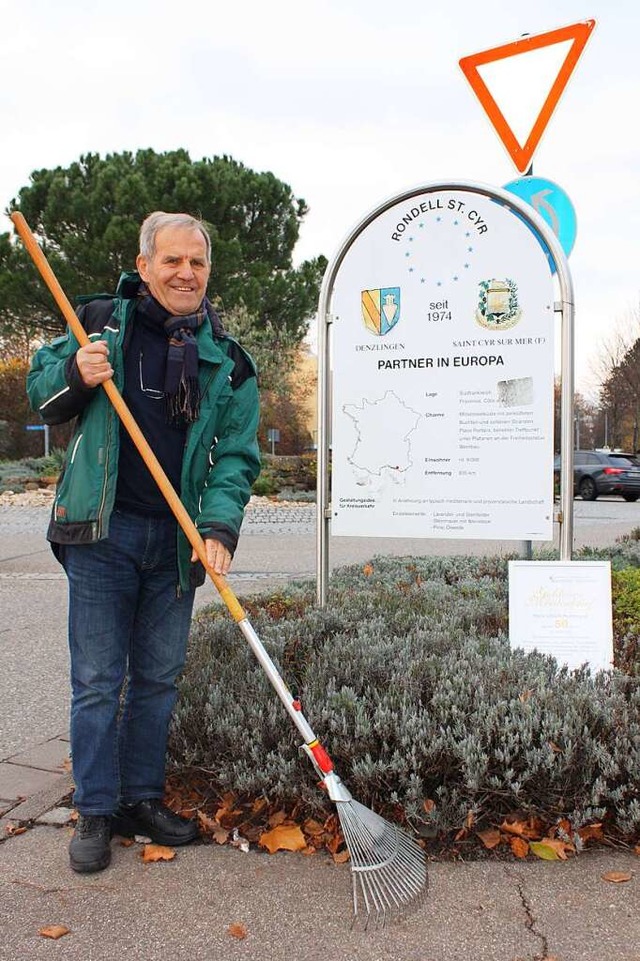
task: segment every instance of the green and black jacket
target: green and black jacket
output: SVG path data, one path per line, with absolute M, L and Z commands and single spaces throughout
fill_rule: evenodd
M 201 401 L 199 418 L 188 429 L 181 474 L 181 500 L 202 535 L 218 537 L 234 552 L 244 512 L 261 465 L 256 435 L 259 416 L 259 404 L 256 371 L 253 361 L 234 339 L 225 334 L 213 312 L 197 331 Z M 107 537 L 116 488 L 119 447 L 119 419 L 103 388 L 88 388 L 82 383 L 74 358 L 80 344 L 69 331 L 36 351 L 27 380 L 27 391 L 32 408 L 51 426 L 78 418 L 58 483 L 47 538 L 55 545 L 92 543 Z M 123 351 L 127 328 L 134 316 L 139 277 L 134 273 L 122 274 L 115 297 L 89 299 L 77 312 L 90 339 L 102 339 L 108 344 L 115 385 L 122 393 L 124 372 Z M 179 583 L 185 590 L 205 580 L 203 566 L 190 564 L 191 546 L 180 530 L 178 534 Z

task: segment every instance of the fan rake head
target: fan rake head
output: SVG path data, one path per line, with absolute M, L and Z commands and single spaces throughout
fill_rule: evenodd
M 412 838 L 397 826 L 389 822 L 355 800 L 351 799 L 337 803 L 337 810 L 346 845 L 350 853 L 353 887 L 354 921 L 359 917 L 360 901 L 364 909 L 365 928 L 373 914 L 377 923 L 385 924 L 388 914 L 395 915 L 422 897 L 426 892 L 428 885 L 426 861 L 424 852 Z

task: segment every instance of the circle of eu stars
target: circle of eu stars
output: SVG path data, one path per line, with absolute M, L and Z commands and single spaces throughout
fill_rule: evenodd
M 460 280 L 466 270 L 470 269 L 474 250 L 472 239 L 472 232 L 468 229 L 468 225 L 454 215 L 450 223 L 452 227 L 461 229 L 464 244 L 463 251 L 463 260 L 458 270 L 450 276 L 438 275 L 431 277 L 425 276 L 421 269 L 414 266 L 412 249 L 405 251 L 408 273 L 418 275 L 421 285 L 431 280 L 438 288 L 451 281 L 456 282 Z M 432 232 L 436 234 L 437 226 L 447 226 L 447 220 L 443 216 L 439 215 L 429 222 L 437 225 Z M 406 240 L 408 244 L 419 244 L 421 238 L 415 230 Z M 427 225 L 423 219 L 417 223 L 417 232 L 425 229 Z

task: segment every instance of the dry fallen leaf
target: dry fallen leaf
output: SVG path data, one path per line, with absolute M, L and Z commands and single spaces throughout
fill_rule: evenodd
M 253 802 L 251 810 L 253 814 L 258 814 L 269 804 L 265 798 L 256 798 Z
M 197 815 L 200 827 L 204 834 L 211 837 L 219 844 L 225 844 L 229 837 L 229 830 L 221 827 L 217 821 L 209 817 L 199 810 Z
M 575 846 L 571 841 L 560 838 L 559 839 L 543 838 L 542 843 L 546 844 L 556 850 L 562 860 L 565 860 L 568 853 L 575 853 Z
M 347 848 L 338 853 L 333 853 L 333 859 L 336 864 L 347 863 L 350 859 L 350 854 Z
M 283 823 L 287 818 L 287 813 L 282 809 L 270 815 L 268 819 L 268 823 L 271 828 L 275 827 Z
M 279 850 L 297 851 L 302 850 L 307 846 L 306 841 L 299 826 L 294 824 L 280 824 L 271 830 L 262 834 L 259 839 L 259 844 L 266 849 L 272 854 Z
M 7 824 L 5 827 L 5 834 L 10 837 L 16 836 L 26 832 L 27 828 L 23 826 L 18 826 L 11 824 Z
M 436 804 L 434 800 L 430 798 L 424 800 L 423 805 L 424 809 L 426 813 L 430 813 L 432 811 L 436 808 Z
M 197 817 L 198 821 L 202 830 L 207 833 L 211 832 L 214 826 L 219 826 L 217 821 L 209 817 L 201 811 L 197 811 Z
M 541 830 L 541 826 L 535 819 L 523 820 L 508 820 L 506 818 L 500 826 L 501 831 L 527 839 L 533 839 L 540 838 Z
M 229 934 L 233 937 L 239 940 L 246 938 L 248 933 L 246 928 L 243 924 L 239 923 L 232 923 L 227 929 Z
M 311 837 L 316 837 L 322 835 L 325 829 L 323 824 L 313 819 L 310 818 L 304 822 L 303 827 L 304 833 Z
M 634 848 L 634 852 L 635 854 L 640 856 L 640 844 Z
M 330 833 L 329 838 L 326 843 L 326 848 L 330 853 L 335 854 L 344 843 L 344 839 L 342 834 L 340 831 L 338 826 L 335 826 L 334 833 Z
M 602 823 L 595 823 L 580 828 L 577 833 L 583 842 L 585 842 L 590 839 L 602 840 L 604 836 L 602 828 Z
M 225 822 L 224 826 L 232 826 L 234 822 L 243 816 L 243 812 L 239 808 L 235 808 L 236 799 L 234 794 L 229 792 L 223 795 L 222 804 L 217 810 L 214 816 L 216 821 L 221 824 Z
M 264 825 L 258 824 L 254 824 L 245 822 L 237 829 L 239 837 L 241 832 L 246 841 L 250 844 L 257 844 L 261 833 L 264 829 Z
M 151 843 L 144 846 L 142 853 L 142 860 L 146 863 L 171 860 L 175 858 L 176 854 L 175 849 L 165 846 Z
M 529 850 L 529 843 L 521 837 L 515 836 L 509 838 L 509 843 L 513 854 L 518 858 L 523 859 L 527 857 Z
M 53 924 L 43 927 L 38 931 L 41 936 L 56 940 L 71 932 L 69 928 L 63 925 L 57 924 Z
M 230 832 L 218 825 L 216 825 L 211 829 L 210 834 L 213 840 L 220 845 L 226 844 L 229 838 Z
M 480 839 L 485 847 L 490 850 L 498 846 L 502 840 L 502 834 L 496 829 L 488 829 L 477 833 L 477 835 Z
M 374 567 L 371 563 L 367 563 L 363 568 L 363 574 L 368 577 L 372 575 L 374 571 Z
M 571 846 L 561 841 L 557 841 L 548 837 L 541 841 L 531 841 L 529 844 L 530 850 L 539 858 L 545 860 L 567 860 L 566 849 L 572 850 Z
M 632 875 L 630 872 L 626 872 L 610 871 L 602 875 L 603 880 L 615 883 L 620 883 L 629 881 L 632 879 Z

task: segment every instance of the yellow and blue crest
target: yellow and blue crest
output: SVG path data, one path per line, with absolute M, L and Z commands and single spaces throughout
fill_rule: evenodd
M 384 336 L 397 324 L 400 318 L 400 287 L 390 287 L 362 291 L 361 296 L 362 316 L 365 325 L 370 332 L 378 336 Z

